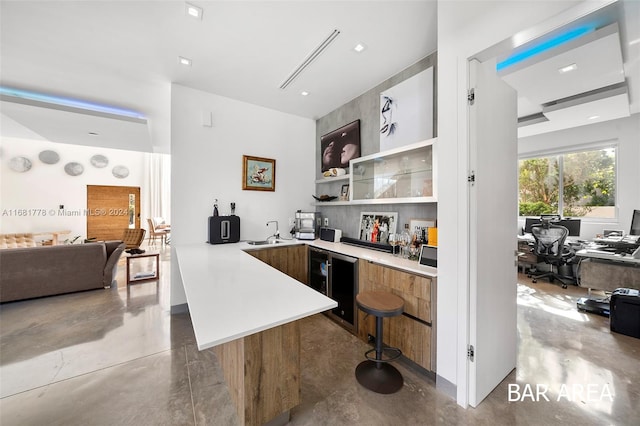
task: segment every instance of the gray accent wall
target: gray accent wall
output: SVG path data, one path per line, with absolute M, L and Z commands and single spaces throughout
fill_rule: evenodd
M 320 162 L 321 154 L 320 137 L 325 134 L 355 120 L 360 119 L 361 143 L 361 155 L 365 156 L 379 152 L 380 137 L 379 132 L 380 120 L 379 116 L 380 102 L 380 93 L 432 66 L 434 67 L 433 110 L 433 121 L 434 137 L 437 137 L 437 53 L 434 52 L 356 98 L 326 115 L 316 121 L 316 179 L 322 178 Z M 329 218 L 329 227 L 342 229 L 344 236 L 356 238 L 358 234 L 360 212 L 385 212 L 389 211 L 398 212 L 398 227 L 397 231 L 401 231 L 401 227 L 411 219 L 437 219 L 437 204 L 432 204 L 387 204 L 336 206 L 317 206 L 315 210 L 321 212 L 322 216 Z M 330 183 L 316 184 L 316 195 L 339 195 L 341 186 L 349 181 L 339 181 Z

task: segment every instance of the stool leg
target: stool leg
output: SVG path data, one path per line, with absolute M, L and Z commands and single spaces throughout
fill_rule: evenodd
M 399 391 L 403 386 L 403 378 L 400 372 L 386 361 L 382 361 L 383 357 L 383 317 L 376 316 L 376 335 L 375 348 L 376 356 L 375 360 L 369 359 L 360 363 L 356 368 L 355 375 L 358 382 L 364 387 L 375 392 L 383 394 L 389 394 Z
M 376 319 L 376 360 L 381 360 L 383 351 L 383 317 L 378 316 Z M 378 362 L 377 361 L 376 366 L 378 369 L 382 368 L 382 363 Z

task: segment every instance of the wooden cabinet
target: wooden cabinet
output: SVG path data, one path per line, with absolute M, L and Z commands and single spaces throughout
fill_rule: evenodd
M 360 260 L 359 265 L 359 291 L 375 290 L 380 291 L 387 291 L 397 295 L 405 300 L 404 315 L 384 319 L 384 333 L 383 340 L 385 344 L 400 348 L 405 356 L 430 371 L 435 371 L 435 336 L 434 330 L 435 314 L 431 309 L 435 304 L 435 279 L 412 274 L 366 261 Z M 367 342 L 369 336 L 375 336 L 375 317 L 358 310 L 358 336 Z
M 295 279 L 303 283 L 307 283 L 307 245 L 294 245 L 292 246 L 271 246 L 263 249 L 246 251 L 253 256 Z

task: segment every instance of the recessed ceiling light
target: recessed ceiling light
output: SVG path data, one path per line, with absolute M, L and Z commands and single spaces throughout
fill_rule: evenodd
M 573 71 L 577 69 L 577 65 L 574 63 L 558 69 L 558 72 L 562 74 L 563 73 L 565 73 Z
M 366 46 L 364 44 L 360 43 L 359 43 L 352 49 L 355 51 L 359 53 L 365 50 Z
M 309 94 L 310 93 L 306 91 L 302 91 L 301 94 L 303 96 L 308 96 Z
M 598 118 L 600 118 L 600 116 L 598 115 L 595 115 L 588 117 L 588 120 L 594 120 Z
M 99 134 L 95 132 L 88 132 L 89 135 L 96 136 Z
M 189 16 L 198 19 L 202 19 L 203 11 L 203 9 L 194 5 L 187 3 L 185 5 L 185 13 Z
M 187 58 L 180 56 L 179 55 L 178 60 L 181 65 L 190 66 L 192 65 L 192 60 Z

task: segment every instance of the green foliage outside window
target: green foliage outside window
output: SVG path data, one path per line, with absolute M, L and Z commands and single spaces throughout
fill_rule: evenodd
M 610 217 L 609 210 L 594 210 L 606 206 L 615 206 L 615 148 L 575 152 L 556 156 L 543 157 L 521 160 L 519 164 L 519 211 L 521 216 L 537 216 L 548 213 L 555 214 L 562 210 L 562 217 L 580 217 L 588 215 L 592 212 L 597 216 Z M 559 186 L 561 167 L 563 178 L 562 195 Z

